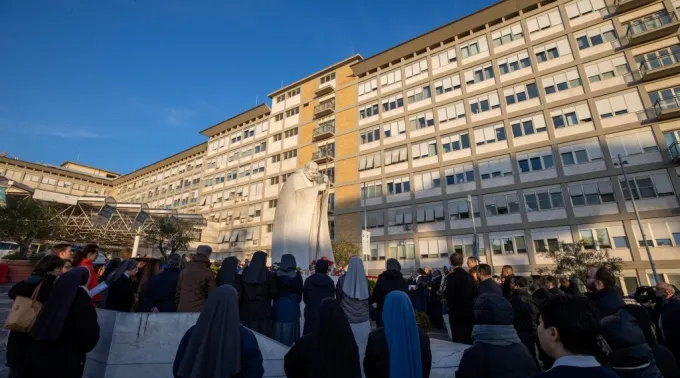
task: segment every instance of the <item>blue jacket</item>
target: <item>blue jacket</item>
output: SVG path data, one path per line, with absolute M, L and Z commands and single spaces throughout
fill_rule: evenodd
M 484 280 L 479 284 L 477 291 L 477 296 L 484 294 L 495 294 L 503 296 L 502 286 L 495 282 L 493 278 L 488 279 Z
M 176 268 L 168 268 L 168 269 L 151 278 L 148 283 L 145 292 L 142 294 L 144 298 L 143 302 L 148 309 L 141 309 L 149 312 L 152 307 L 156 307 L 161 312 L 176 312 L 175 296 L 180 272 L 180 270 Z
M 232 377 L 224 377 L 227 378 L 260 378 L 264 376 L 263 358 L 255 335 L 249 330 L 242 326 L 240 327 L 241 339 L 241 371 Z M 178 378 L 177 374 L 183 357 L 194 330 L 194 325 L 187 330 L 180 343 L 173 364 L 173 377 Z
M 622 295 L 614 287 L 610 287 L 591 293 L 587 293 L 587 297 L 594 302 L 594 304 L 598 311 L 600 319 L 614 314 L 625 305 Z
M 298 321 L 301 314 L 300 307 L 300 303 L 302 299 L 303 284 L 301 275 L 298 273 L 295 277 L 283 276 L 276 276 L 277 297 L 274 300 L 274 311 L 275 321 L 283 323 L 290 323 Z
M 306 319 L 316 319 L 319 308 L 322 300 L 329 297 L 333 299 L 335 292 L 335 286 L 333 281 L 327 274 L 317 274 L 315 273 L 306 279 L 304 283 L 304 290 L 303 290 L 305 306 L 304 315 Z

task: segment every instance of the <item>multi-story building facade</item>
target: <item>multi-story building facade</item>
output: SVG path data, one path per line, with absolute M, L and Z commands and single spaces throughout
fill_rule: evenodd
M 650 266 L 629 198 L 635 197 L 652 255 L 664 280 L 680 281 L 679 155 L 680 121 L 680 24 L 673 0 L 559 0 L 553 1 L 517 0 L 498 3 L 368 58 L 355 55 L 271 93 L 271 108 L 263 104 L 202 131 L 209 141 L 122 177 L 94 180 L 120 200 L 204 214 L 215 232 L 205 233 L 203 242 L 214 244 L 220 256 L 236 254 L 244 258 L 257 249 L 269 250 L 277 195 L 288 174 L 310 161 L 317 162 L 333 181 L 332 234 L 358 242 L 364 226 L 371 232 L 371 249 L 363 256 L 369 271 L 381 271 L 386 258 L 398 258 L 406 269 L 443 266 L 452 250 L 471 255 L 474 219 L 482 259 L 497 269 L 506 264 L 525 274 L 551 263 L 540 253 L 560 248 L 561 243 L 582 241 L 590 248 L 604 249 L 627 262 L 622 283 L 626 290 L 650 282 Z M 623 179 L 618 155 L 625 161 L 630 190 Z M 468 195 L 473 203 L 472 215 L 468 206 Z

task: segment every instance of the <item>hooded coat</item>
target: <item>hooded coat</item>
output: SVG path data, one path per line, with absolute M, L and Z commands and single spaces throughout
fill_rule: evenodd
M 455 378 L 527 378 L 535 376 L 539 373 L 536 363 L 525 346 L 519 338 L 513 326 L 513 308 L 509 301 L 501 295 L 491 294 L 483 294 L 476 299 L 473 309 L 475 324 L 473 331 L 473 345 L 464 351 Z
M 204 303 L 215 288 L 215 276 L 209 267 L 211 262 L 208 257 L 199 254 L 194 257 L 192 262 L 184 269 L 180 273 L 177 285 L 176 296 L 177 312 L 200 312 L 203 308 Z
M 379 275 L 375 286 L 373 290 L 371 301 L 377 304 L 377 324 L 379 328 L 382 324 L 382 310 L 386 296 L 391 292 L 397 290 L 408 294 L 408 281 L 403 276 L 401 272 L 401 267 L 396 259 L 389 259 L 386 263 L 387 270 Z
M 303 299 L 305 303 L 304 315 L 305 319 L 303 334 L 307 334 L 313 331 L 316 321 L 321 303 L 325 298 L 334 298 L 335 290 L 335 286 L 333 280 L 327 275 L 328 267 L 328 262 L 323 260 L 318 260 L 315 266 L 315 273 L 306 279 L 304 283 L 303 294 Z

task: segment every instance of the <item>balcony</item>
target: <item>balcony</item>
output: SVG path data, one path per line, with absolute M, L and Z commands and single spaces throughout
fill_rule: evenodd
M 646 60 L 640 62 L 638 69 L 640 73 L 641 80 L 654 80 L 676 74 L 680 73 L 680 51 L 673 52 L 672 54 L 666 50 L 661 51 L 667 55 L 660 55 L 662 56 Z
M 328 81 L 320 85 L 314 92 L 317 97 L 325 95 L 334 91 L 335 89 L 335 79 Z
M 656 0 L 615 0 L 614 5 L 616 13 L 623 13 L 650 3 L 654 2 Z
M 675 12 L 669 13 L 664 12 L 651 15 L 632 21 L 626 25 L 627 29 L 624 35 L 618 41 L 618 47 L 615 43 L 614 47 L 618 48 L 626 46 L 628 47 L 636 45 L 676 33 L 680 24 Z
M 318 164 L 329 163 L 327 162 L 333 161 L 334 155 L 334 148 L 320 147 L 318 151 L 314 152 L 312 156 L 312 160 Z
M 664 120 L 680 116 L 680 97 L 671 97 L 657 100 L 654 104 L 653 108 L 655 115 L 658 120 Z
M 679 142 L 675 141 L 670 145 L 669 149 L 669 153 L 671 157 L 673 163 L 680 163 L 680 146 Z
M 320 124 L 314 129 L 313 134 L 313 140 L 320 140 L 325 138 L 332 137 L 335 133 L 335 121 L 331 120 Z
M 322 102 L 318 105 L 314 107 L 314 116 L 316 117 L 320 117 L 332 114 L 334 112 L 335 108 L 335 98 Z

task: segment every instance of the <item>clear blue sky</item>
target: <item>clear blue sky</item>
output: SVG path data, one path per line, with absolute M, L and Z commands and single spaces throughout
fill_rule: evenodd
M 1 0 L 0 5 L 0 149 L 24 160 L 54 164 L 77 159 L 82 163 L 126 173 L 204 141 L 199 131 L 255 105 L 256 95 L 261 103 L 270 92 L 357 52 L 366 57 L 491 4 L 495 0 L 369 0 L 326 1 L 148 0 Z

